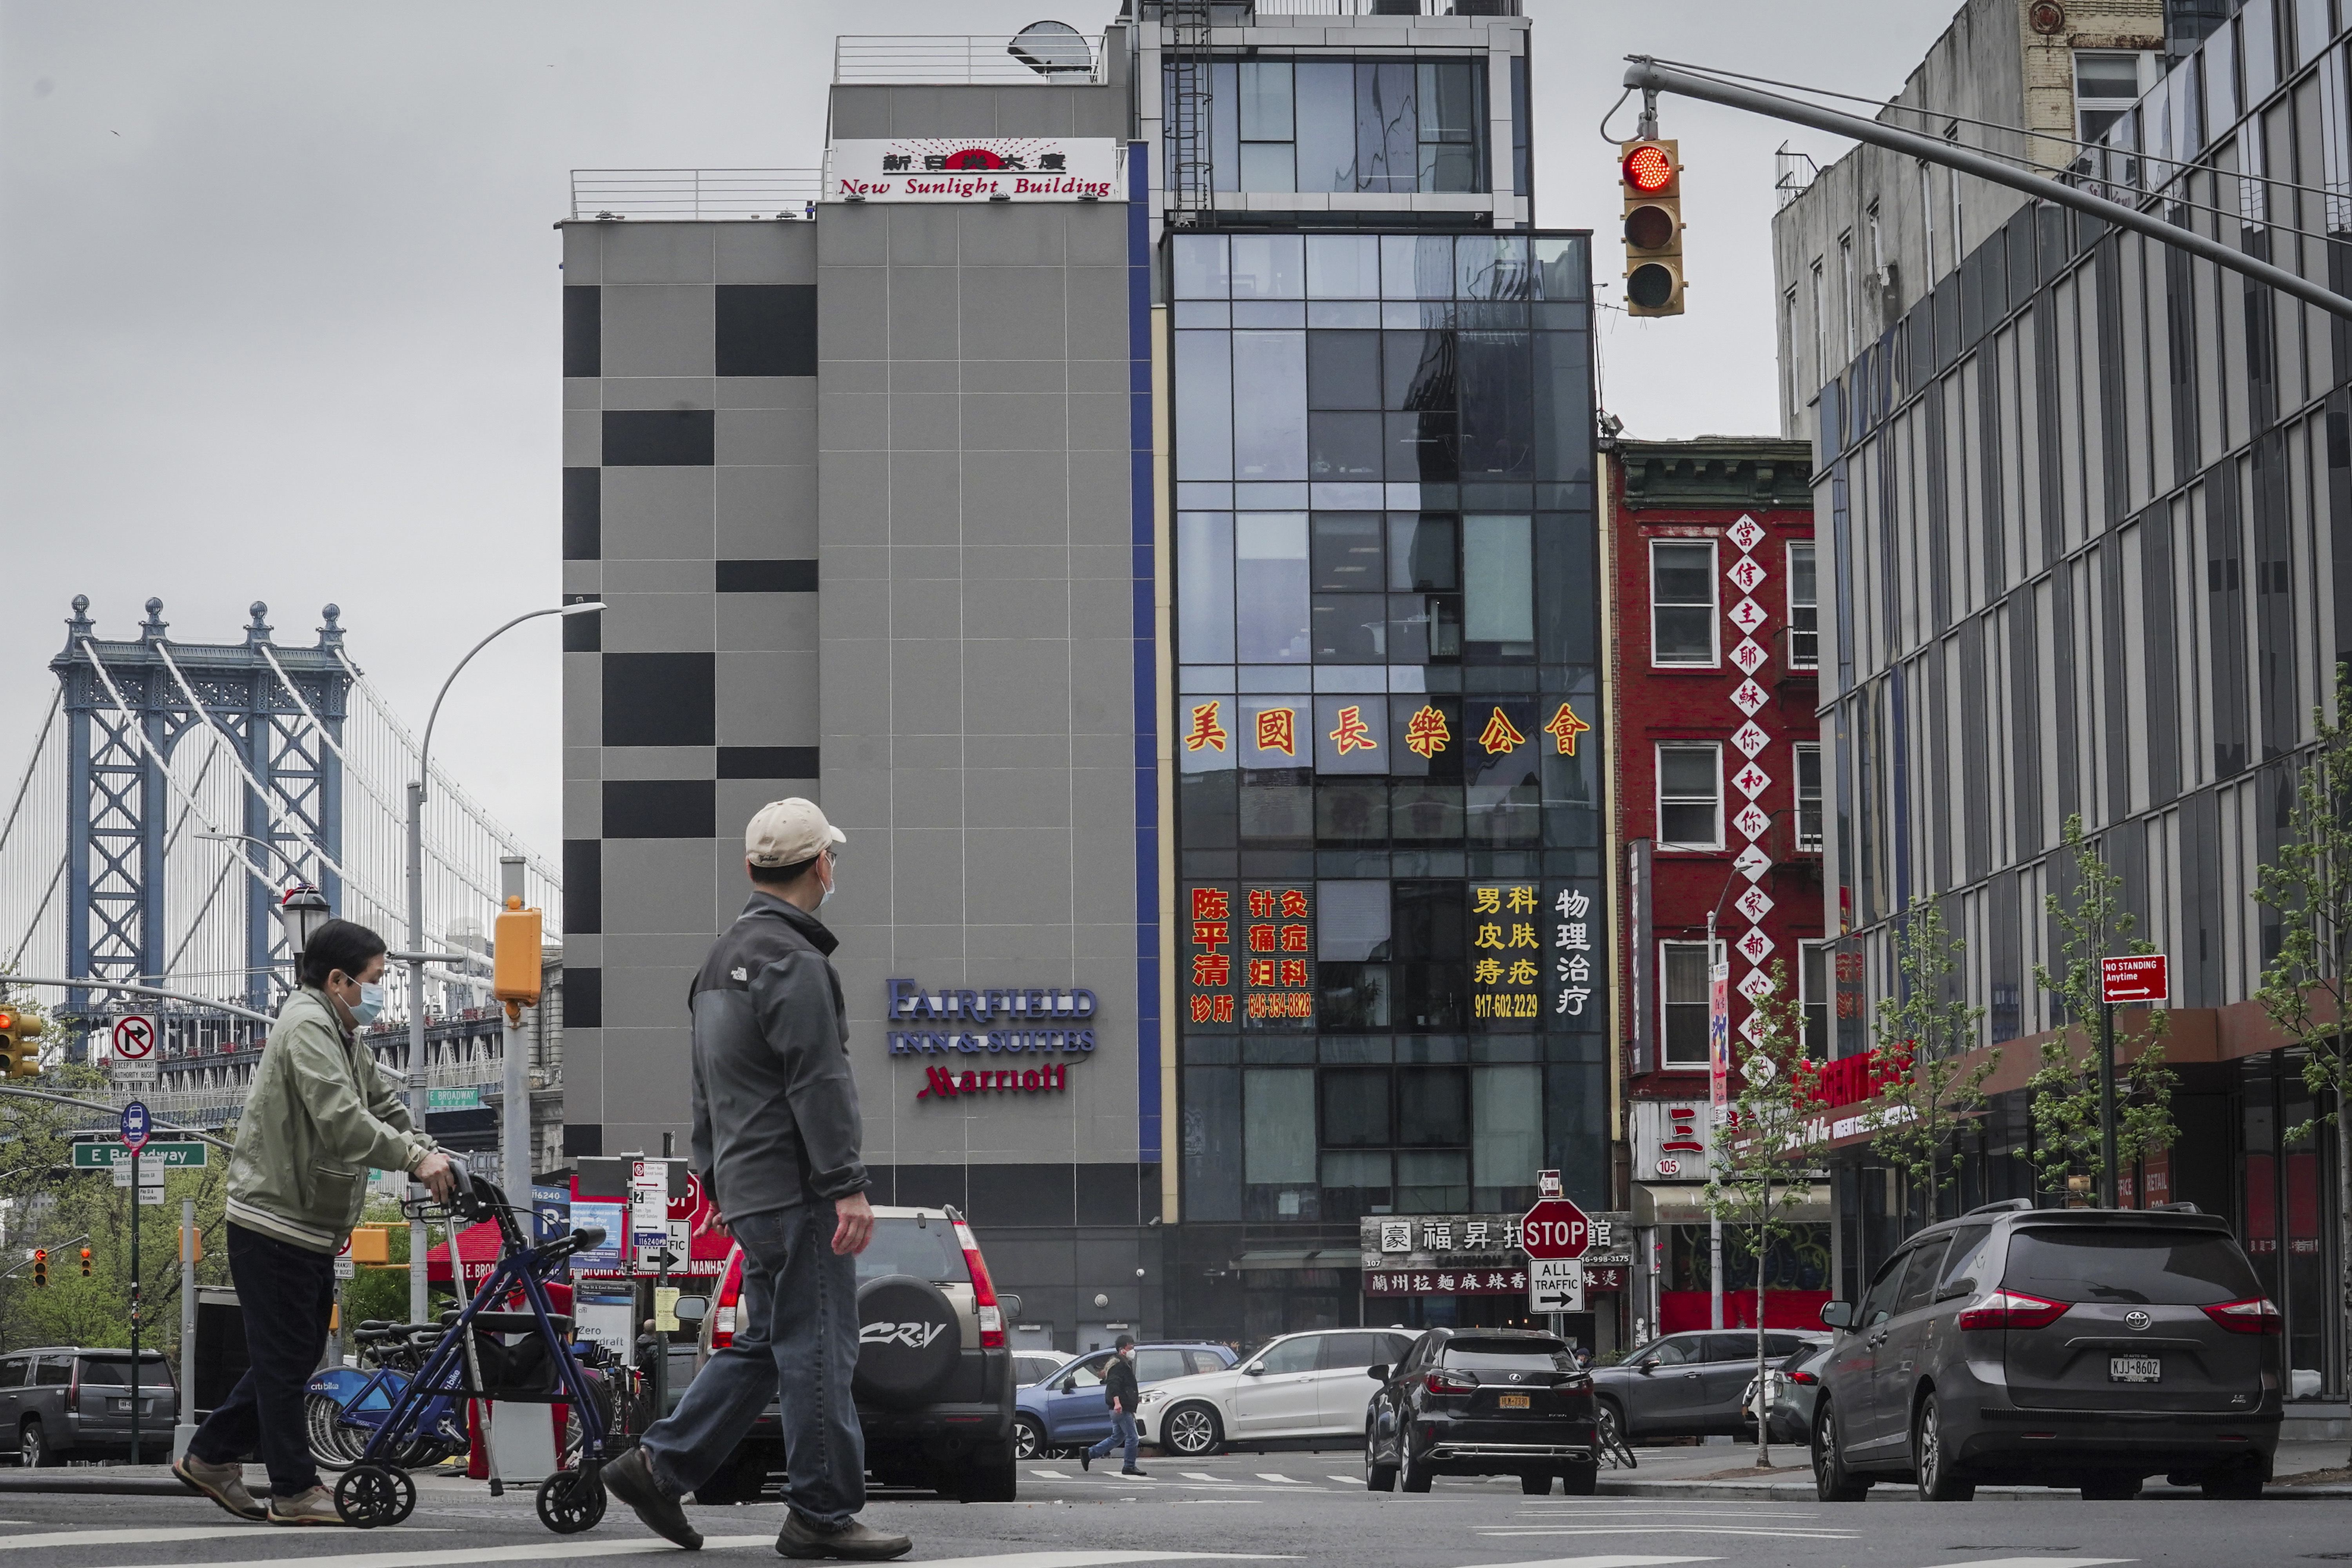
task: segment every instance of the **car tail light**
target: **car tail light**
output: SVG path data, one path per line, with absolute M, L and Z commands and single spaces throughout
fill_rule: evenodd
M 2069 1310 L 2069 1305 L 2004 1289 L 1994 1291 L 1960 1313 L 1957 1324 L 1961 1330 L 2037 1329 L 2048 1326 Z
M 1809 1386 L 1816 1384 L 1819 1381 L 1816 1375 L 1808 1372 L 1793 1371 L 1779 1374 L 1791 1384 Z
M 973 1288 L 981 1349 L 1006 1347 L 1003 1312 L 981 1250 L 968 1225 L 959 1219 L 953 1224 Z
M 1448 1370 L 1433 1370 L 1425 1376 L 1425 1387 L 1429 1393 L 1438 1394 L 1450 1394 L 1468 1392 L 1476 1386 L 1476 1381 L 1468 1375 Z
M 2245 1334 L 2280 1334 L 2283 1329 L 2282 1314 L 2274 1303 L 2265 1298 L 2252 1298 L 2201 1308 L 2210 1320 L 2230 1331 Z
M 731 1253 L 713 1310 L 711 1343 L 713 1350 L 730 1346 L 736 1331 L 741 1292 L 743 1265 L 741 1253 L 739 1247 Z

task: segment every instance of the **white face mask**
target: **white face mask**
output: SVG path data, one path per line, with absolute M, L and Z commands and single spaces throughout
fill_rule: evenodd
M 822 909 L 828 902 L 837 890 L 837 864 L 829 852 L 825 857 L 825 865 L 829 877 L 821 895 L 818 908 Z
M 362 1026 L 373 1021 L 382 1013 L 384 1003 L 384 990 L 380 983 L 360 982 L 360 999 L 356 1004 L 347 1005 L 355 1026 Z

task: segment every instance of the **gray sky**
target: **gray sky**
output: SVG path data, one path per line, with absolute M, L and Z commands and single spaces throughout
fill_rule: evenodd
M 868 0 L 864 5 L 404 0 L 400 5 L 0 0 L 0 573 L 12 613 L 0 622 L 0 773 L 13 778 L 47 700 L 69 597 L 87 592 L 102 637 L 130 637 L 149 595 L 161 595 L 176 637 L 233 641 L 252 599 L 268 600 L 280 642 L 308 642 L 323 602 L 340 603 L 353 654 L 414 726 L 464 647 L 503 618 L 558 597 L 559 237 L 571 167 L 809 166 L 819 163 L 835 33 L 1006 33 L 1049 15 L 1092 33 L 1117 10 L 1115 0 Z M 1533 0 L 1538 222 L 1598 229 L 1596 272 L 1617 277 L 1615 163 L 1596 132 L 1632 49 L 1874 94 L 1892 93 L 1951 15 L 1947 0 L 1892 6 L 1853 0 L 1679 0 L 1630 6 Z M 1604 400 L 1638 436 L 1775 430 L 1769 224 L 1774 147 L 1785 137 L 1827 159 L 1828 140 L 1708 106 L 1668 101 L 1663 130 L 1683 142 L 1691 313 L 1659 322 L 1603 311 Z M 551 856 L 560 838 L 557 630 L 552 619 L 516 630 L 470 668 L 451 697 L 435 748 L 470 790 Z

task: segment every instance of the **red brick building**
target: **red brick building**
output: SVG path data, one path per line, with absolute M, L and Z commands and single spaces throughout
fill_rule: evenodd
M 1622 1192 L 1641 1238 L 1629 1329 L 1655 1332 L 1707 1327 L 1713 1309 L 1706 1218 L 1697 1205 L 1711 1124 L 1707 1054 L 1710 911 L 1716 916 L 1716 958 L 1727 963 L 1734 1061 L 1753 1005 L 1781 965 L 1806 1002 L 1808 1031 L 1824 1056 L 1833 993 L 1824 928 L 1817 679 L 1819 614 L 1808 443 L 1777 438 L 1705 437 L 1680 442 L 1619 441 L 1607 458 L 1603 542 L 1613 635 L 1607 675 L 1618 777 L 1611 829 L 1616 874 L 1612 934 L 1623 984 L 1616 988 L 1622 1079 L 1628 1087 Z M 1827 1202 L 1797 1240 L 1768 1261 L 1768 1322 L 1807 1325 L 1830 1288 Z M 1753 1260 L 1738 1242 L 1726 1245 L 1727 1326 L 1753 1322 Z

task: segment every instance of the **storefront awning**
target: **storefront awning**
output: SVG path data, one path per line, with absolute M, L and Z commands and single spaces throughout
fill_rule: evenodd
M 1242 1271 L 1261 1271 L 1314 1269 L 1356 1269 L 1361 1267 L 1362 1252 L 1356 1248 L 1323 1248 L 1318 1249 L 1248 1251 L 1236 1258 L 1233 1266 Z
M 1703 1186 L 1686 1184 L 1646 1184 L 1634 1186 L 1633 1223 L 1639 1226 L 1706 1224 L 1711 1217 L 1705 1205 Z M 1780 1217 L 1796 1223 L 1828 1223 L 1832 1219 L 1831 1186 L 1825 1183 L 1811 1184 L 1804 1202 L 1777 1210 Z

